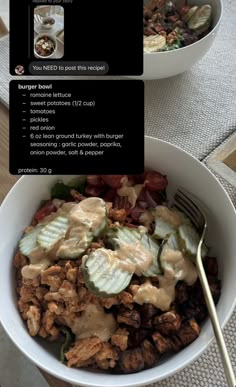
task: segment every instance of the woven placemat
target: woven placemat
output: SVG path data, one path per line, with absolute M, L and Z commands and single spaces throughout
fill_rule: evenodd
M 236 0 L 223 0 L 224 8 L 222 23 L 212 48 L 204 58 L 189 71 L 181 75 L 167 79 L 146 82 L 146 103 L 145 107 L 146 121 L 146 132 L 150 135 L 171 142 L 182 147 L 201 160 L 205 157 L 233 132 L 236 126 L 236 36 L 235 32 L 236 24 Z

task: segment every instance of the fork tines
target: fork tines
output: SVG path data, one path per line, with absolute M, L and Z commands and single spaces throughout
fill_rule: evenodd
M 193 199 L 189 197 L 189 194 L 185 193 L 182 189 L 178 189 L 174 197 L 174 201 L 173 205 L 179 210 L 185 213 L 190 219 L 194 225 L 197 229 L 202 229 L 204 225 L 205 221 L 204 217 L 200 209 L 197 205 L 193 200 Z

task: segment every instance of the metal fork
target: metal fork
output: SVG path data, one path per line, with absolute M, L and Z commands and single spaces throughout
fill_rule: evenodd
M 236 387 L 236 379 L 227 349 L 221 327 L 218 318 L 215 306 L 204 268 L 201 255 L 201 249 L 204 239 L 207 228 L 207 220 L 205 215 L 203 211 L 192 197 L 194 196 L 181 188 L 176 191 L 172 205 L 178 209 L 186 214 L 190 219 L 198 231 L 200 236 L 200 239 L 197 251 L 196 261 L 196 265 L 199 277 L 202 287 L 204 295 L 213 328 L 218 346 L 222 361 L 226 378 L 228 383 L 228 387 Z

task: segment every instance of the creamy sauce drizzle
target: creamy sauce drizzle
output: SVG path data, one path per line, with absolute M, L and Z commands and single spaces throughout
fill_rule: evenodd
M 154 220 L 154 215 L 152 211 L 151 210 L 147 210 L 145 211 L 140 215 L 139 219 L 140 223 L 141 223 L 147 228 L 149 228 L 151 224 Z
M 64 318 L 67 324 L 75 335 L 77 340 L 79 339 L 88 338 L 94 336 L 99 337 L 103 341 L 108 341 L 114 333 L 117 330 L 118 326 L 115 319 L 113 315 L 105 313 L 103 307 L 90 303 L 84 312 L 80 315 L 82 316 L 71 319 L 65 316 Z
M 37 277 L 41 272 L 42 271 L 46 269 L 50 266 L 51 262 L 49 259 L 45 258 L 43 259 L 41 259 L 37 264 L 36 262 L 32 264 L 32 263 L 23 267 L 21 272 L 23 277 L 29 279 L 33 279 Z
M 171 209 L 165 206 L 158 206 L 154 209 L 145 211 L 140 217 L 140 222 L 146 226 L 146 227 L 150 227 L 150 224 L 154 221 L 156 217 L 158 217 L 165 221 L 171 226 L 175 227 L 176 228 L 183 224 L 186 219 L 183 214 L 175 209 Z
M 116 251 L 104 248 L 100 248 L 101 254 L 106 256 L 110 266 L 114 266 L 114 268 L 119 268 L 123 270 L 133 274 L 141 275 L 142 272 L 147 270 L 153 261 L 153 257 L 151 253 L 143 247 L 143 245 L 139 242 L 132 244 L 127 244 L 118 240 L 117 241 L 120 246 Z
M 22 270 L 22 277 L 32 279 L 36 277 L 44 270 L 50 266 L 53 261 L 59 257 L 65 257 L 70 251 L 70 256 L 78 256 L 83 252 L 87 245 L 88 239 L 88 232 L 96 230 L 104 222 L 106 214 L 106 209 L 105 202 L 99 198 L 93 197 L 85 199 L 78 204 L 71 202 L 65 203 L 55 212 L 45 217 L 38 225 L 45 225 L 45 226 L 59 216 L 68 216 L 69 222 L 68 229 L 65 238 L 63 238 L 59 241 L 47 252 L 43 248 L 39 246 L 34 249 L 29 256 L 30 261 L 30 265 L 25 266 Z
M 197 279 L 198 276 L 196 267 L 190 260 L 184 256 L 182 252 L 169 249 L 167 249 L 165 254 L 163 258 L 163 262 L 164 261 L 166 266 L 165 271 L 165 277 L 167 278 L 185 281 L 189 286 L 193 285 Z
M 67 216 L 74 207 L 77 206 L 77 203 L 71 202 L 66 202 L 55 212 L 53 212 L 49 215 L 43 218 L 39 223 L 39 225 L 46 225 L 50 222 L 54 220 L 56 217 L 61 216 Z
M 184 219 L 182 214 L 178 211 L 174 209 L 171 209 L 165 206 L 157 206 L 154 211 L 154 213 L 155 217 L 159 217 L 163 220 L 170 224 L 172 226 L 176 228 L 180 226 L 183 223 Z
M 83 252 L 87 245 L 88 239 L 88 233 L 94 231 L 99 228 L 104 221 L 106 214 L 106 207 L 104 202 L 102 199 L 95 197 L 85 199 L 75 206 L 70 210 L 69 219 L 69 231 L 66 239 L 59 248 L 57 254 L 59 256 L 65 257 L 66 255 L 70 255 L 78 256 Z
M 158 275 L 159 283 L 159 288 L 152 285 L 151 282 L 147 280 L 145 283 L 140 286 L 135 285 L 131 288 L 134 297 L 134 301 L 142 306 L 145 303 L 150 303 L 163 311 L 169 310 L 171 304 L 175 298 L 175 288 L 176 284 L 179 280 L 183 280 L 189 285 L 193 285 L 198 277 L 196 268 L 194 264 L 187 258 L 183 256 L 182 252 L 169 249 L 163 258 L 163 263 L 165 267 L 164 275 Z
M 121 241 L 119 241 L 120 245 L 119 249 L 115 251 L 117 257 L 120 261 L 120 262 L 119 266 L 125 270 L 131 273 L 135 273 L 135 274 L 139 275 L 144 271 L 146 271 L 149 267 L 153 260 L 153 256 L 152 255 L 149 251 L 144 248 L 140 242 L 137 242 L 133 244 L 121 244 Z
M 118 195 L 122 197 L 128 197 L 128 200 L 132 207 L 132 209 L 135 205 L 138 197 L 143 187 L 143 184 L 137 184 L 133 186 L 129 186 L 129 182 L 127 176 L 125 176 L 122 180 L 122 187 L 117 190 Z
M 174 298 L 175 292 L 172 286 L 163 288 L 158 288 L 152 285 L 150 281 L 148 279 L 145 283 L 140 286 L 135 285 L 131 288 L 134 297 L 133 298 L 134 301 L 139 304 L 142 305 L 145 303 L 150 303 L 163 311 L 165 311 L 169 309 L 170 305 Z

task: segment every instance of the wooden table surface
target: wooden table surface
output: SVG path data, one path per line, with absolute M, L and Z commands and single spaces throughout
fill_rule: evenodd
M 9 170 L 9 161 L 8 163 L 9 155 L 9 113 L 7 109 L 0 102 L 0 133 L 1 137 L 0 146 L 0 203 L 2 202 L 6 195 L 14 184 L 17 181 L 18 177 L 10 175 Z M 71 385 L 56 378 L 40 370 L 40 371 L 48 383 L 50 387 L 71 387 Z
M 8 142 L 9 136 L 8 137 L 9 127 L 9 114 L 7 108 L 5 108 L 1 103 L 0 106 L 0 132 L 1 136 L 0 147 L 0 204 L 10 189 L 17 180 L 18 178 L 9 174 L 8 169 L 9 171 L 9 164 L 8 160 L 9 156 Z

